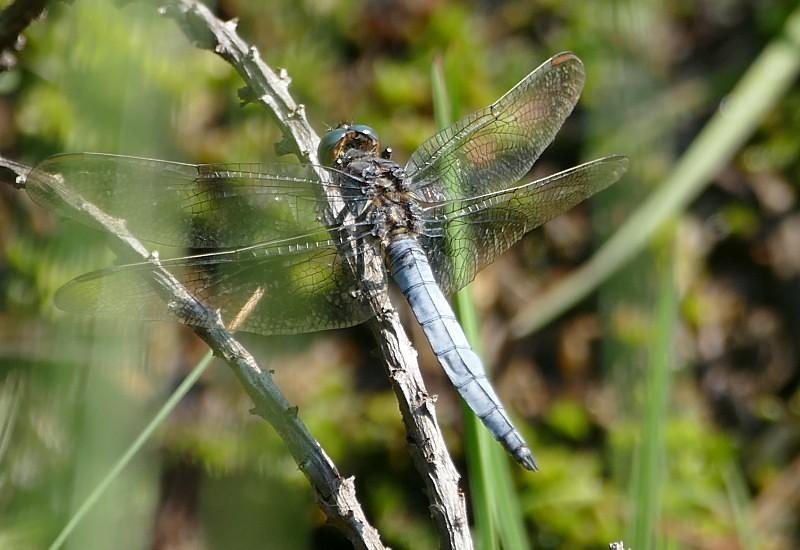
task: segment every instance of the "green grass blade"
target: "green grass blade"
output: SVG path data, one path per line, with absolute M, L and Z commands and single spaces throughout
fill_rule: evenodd
M 743 474 L 738 465 L 730 463 L 724 472 L 724 481 L 738 536 L 740 549 L 749 550 L 756 550 L 760 547 L 757 530 L 752 520 L 752 504 L 750 500 L 746 481 Z
M 658 530 L 665 477 L 665 432 L 668 418 L 671 378 L 674 356 L 675 333 L 678 317 L 676 292 L 674 288 L 670 254 L 671 240 L 661 246 L 661 275 L 657 292 L 656 316 L 652 338 L 653 345 L 648 368 L 645 374 L 646 380 L 643 417 L 640 426 L 640 442 L 631 486 L 635 504 L 632 543 L 633 548 L 658 548 Z
M 531 548 L 524 527 L 523 515 L 513 486 L 508 459 L 505 452 L 491 436 L 480 421 L 468 407 L 464 405 L 465 438 L 466 454 L 470 480 L 472 509 L 475 519 L 478 547 L 482 550 L 494 550 L 502 541 L 502 547 L 510 550 Z M 478 317 L 468 287 L 456 293 L 454 306 L 456 313 L 468 339 L 475 352 L 482 356 Z M 441 60 L 436 60 L 432 67 L 432 80 L 434 111 L 437 125 L 441 130 L 452 123 L 451 107 L 446 87 Z
M 734 154 L 755 130 L 759 122 L 794 82 L 800 68 L 800 7 L 788 17 L 782 34 L 772 41 L 752 64 L 727 99 L 724 105 L 702 130 L 679 161 L 671 175 L 602 247 L 590 260 L 550 292 L 521 312 L 512 322 L 512 331 L 518 338 L 534 332 L 585 297 L 644 247 L 664 223 L 682 211 L 702 190 L 711 179 Z
M 478 547 L 482 550 L 496 550 L 498 541 L 498 536 L 493 518 L 493 504 L 496 500 L 495 486 L 491 484 L 487 470 L 489 462 L 488 457 L 487 434 L 480 421 L 468 407 L 462 404 L 464 413 L 465 449 L 469 471 L 472 509 L 475 519 Z M 441 58 L 437 58 L 432 65 L 431 79 L 432 83 L 432 94 L 435 120 L 438 128 L 443 129 L 452 123 L 452 108 L 446 88 Z M 475 318 L 464 319 L 465 310 L 472 311 L 468 290 L 464 289 L 455 296 L 455 311 L 475 352 L 480 353 L 479 345 L 474 337 Z
M 443 129 L 453 123 L 452 108 L 446 86 L 441 58 L 436 58 L 432 65 L 431 80 L 432 78 L 432 95 L 435 121 L 438 129 Z
M 214 354 L 210 350 L 198 363 L 171 395 L 149 423 L 145 427 L 119 459 L 99 482 L 78 508 L 50 546 L 50 550 L 55 550 L 60 548 L 75 528 L 96 503 L 108 488 L 157 429 L 171 413 L 180 401 L 184 397 L 210 364 Z
M 498 450 L 497 445 L 479 419 L 469 407 L 462 403 L 465 429 L 465 447 L 471 492 L 471 500 L 480 550 L 493 550 L 498 548 L 501 528 L 495 521 L 497 515 L 500 487 L 495 463 L 499 461 L 496 456 Z M 482 354 L 480 339 L 478 333 L 478 323 L 474 305 L 467 287 L 456 294 L 454 302 L 456 314 L 474 351 L 480 355 Z

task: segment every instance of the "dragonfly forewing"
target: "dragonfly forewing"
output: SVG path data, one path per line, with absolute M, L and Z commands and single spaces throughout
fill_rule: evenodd
M 426 200 L 433 201 L 477 196 L 511 187 L 529 171 L 544 149 L 549 145 L 576 104 L 582 90 L 585 78 L 582 62 L 572 53 L 561 53 L 551 58 L 533 71 L 492 105 L 469 115 L 433 136 L 419 147 L 411 157 L 405 168 L 414 191 Z
M 143 241 L 164 246 L 208 249 L 241 247 L 288 238 L 322 229 L 321 219 L 327 204 L 321 196 L 321 185 L 336 185 L 346 198 L 359 199 L 361 185 L 354 178 L 327 168 L 295 164 L 190 164 L 100 153 L 77 153 L 52 156 L 36 167 L 27 177 L 26 187 L 30 196 L 39 204 L 91 226 L 96 225 L 92 219 L 63 200 L 63 192 L 78 196 L 110 216 L 124 220 L 128 230 Z M 322 182 L 318 174 L 329 175 L 329 182 Z

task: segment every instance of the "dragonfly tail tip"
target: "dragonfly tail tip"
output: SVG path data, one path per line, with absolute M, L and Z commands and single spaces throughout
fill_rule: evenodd
M 539 469 L 538 465 L 531 452 L 527 447 L 523 447 L 514 454 L 516 459 L 522 466 L 531 471 L 538 471 Z

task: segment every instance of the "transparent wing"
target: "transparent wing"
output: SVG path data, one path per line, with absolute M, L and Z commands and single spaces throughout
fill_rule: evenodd
M 424 231 L 420 238 L 422 246 L 426 251 L 439 285 L 445 293 L 452 293 L 462 288 L 472 280 L 479 271 L 516 242 L 529 231 L 573 207 L 588 197 L 616 182 L 627 169 L 628 158 L 620 156 L 607 156 L 514 188 L 464 200 L 455 200 L 423 207 Z
M 513 185 L 529 171 L 544 149 L 549 145 L 578 100 L 584 81 L 583 65 L 575 55 L 565 52 L 554 56 L 532 72 L 491 106 L 472 114 L 434 135 L 413 154 L 405 168 L 413 189 L 421 196 L 431 201 L 470 197 L 504 189 Z
M 200 248 L 233 248 L 287 238 L 321 228 L 320 217 L 326 203 L 320 198 L 321 185 L 338 185 L 346 197 L 356 197 L 360 186 L 357 180 L 331 169 L 295 164 L 247 164 L 197 165 L 134 157 L 93 153 L 54 155 L 32 170 L 26 181 L 27 192 L 36 202 L 65 216 L 93 226 L 93 220 L 65 203 L 59 191 L 70 191 L 114 217 L 125 220 L 128 229 L 140 240 L 168 246 Z M 332 183 L 322 183 L 318 174 L 328 175 Z
M 210 308 L 219 310 L 223 321 L 228 328 L 263 334 L 293 334 L 351 326 L 372 317 L 371 308 L 363 298 L 349 268 L 344 262 L 333 241 L 325 231 L 314 238 L 308 236 L 292 241 L 259 245 L 243 249 L 191 256 L 161 261 L 162 265 L 180 281 L 194 297 Z M 138 263 L 115 267 L 86 274 L 73 279 L 58 291 L 54 301 L 63 310 L 74 313 L 145 320 L 177 320 L 150 281 L 151 264 Z M 191 318 L 184 320 L 189 325 L 210 326 L 210 319 Z

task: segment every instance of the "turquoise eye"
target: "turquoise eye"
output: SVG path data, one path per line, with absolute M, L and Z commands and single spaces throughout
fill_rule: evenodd
M 365 153 L 377 154 L 379 146 L 379 141 L 374 128 L 361 124 L 350 125 L 344 124 L 339 127 L 331 130 L 321 139 L 318 148 L 318 158 L 323 165 L 332 166 L 349 150 L 361 151 Z
M 359 133 L 370 137 L 376 141 L 379 141 L 376 131 L 372 127 L 362 124 L 355 124 L 351 126 L 351 129 Z
M 335 158 L 335 149 L 339 142 L 344 139 L 348 131 L 351 131 L 350 128 L 341 127 L 328 131 L 320 141 L 318 148 L 318 157 L 321 163 L 325 165 L 333 165 Z

